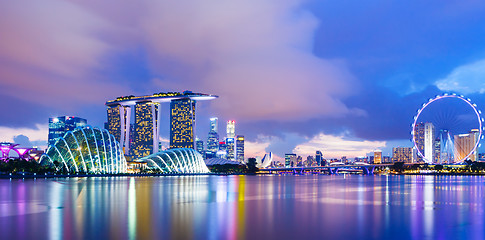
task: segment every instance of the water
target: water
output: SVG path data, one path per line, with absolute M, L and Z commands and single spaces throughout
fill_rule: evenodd
M 484 210 L 484 177 L 472 176 L 403 176 L 315 175 L 299 176 L 289 175 L 285 176 L 210 176 L 85 178 L 20 180 L 0 179 L 0 239 L 318 239 L 485 239 Z

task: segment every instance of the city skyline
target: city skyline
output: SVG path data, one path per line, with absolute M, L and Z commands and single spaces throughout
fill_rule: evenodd
M 245 138 L 247 156 L 261 156 L 272 151 L 281 160 L 288 151 L 305 157 L 320 149 L 326 157 L 364 155 L 380 148 L 389 157 L 393 147 L 411 147 L 410 124 L 417 109 L 431 97 L 444 92 L 456 92 L 471 98 L 483 110 L 485 67 L 485 31 L 479 25 L 485 18 L 485 3 L 469 1 L 444 3 L 439 1 L 387 5 L 374 1 L 346 6 L 342 3 L 323 3 L 315 1 L 278 2 L 267 0 L 257 4 L 235 1 L 240 11 L 232 16 L 225 14 L 231 5 L 201 5 L 197 3 L 187 6 L 161 1 L 159 5 L 147 7 L 143 2 L 135 8 L 125 6 L 107 11 L 102 6 L 81 2 L 76 3 L 53 1 L 49 4 L 0 2 L 2 17 L 16 25 L 0 25 L 0 30 L 9 33 L 0 44 L 0 84 L 4 90 L 0 95 L 0 100 L 8 103 L 0 120 L 0 141 L 37 145 L 47 141 L 48 118 L 60 116 L 77 116 L 88 120 L 91 126 L 103 127 L 106 118 L 104 102 L 119 96 L 151 94 L 155 92 L 189 90 L 214 93 L 224 100 L 201 104 L 202 112 L 198 117 L 201 123 L 216 115 L 223 122 L 234 119 Z M 200 138 L 209 132 L 207 124 L 200 124 Z M 216 19 L 225 19 L 217 24 L 203 25 Z M 51 14 L 53 8 L 60 9 L 61 15 Z M 72 17 L 70 21 L 62 21 L 64 14 Z M 184 28 L 169 23 L 183 23 Z M 168 119 L 161 119 L 162 124 L 167 124 Z M 168 130 L 159 134 L 167 137 Z

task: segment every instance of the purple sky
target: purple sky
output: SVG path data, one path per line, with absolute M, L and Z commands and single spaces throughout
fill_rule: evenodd
M 220 117 L 220 129 L 225 129 L 225 120 L 233 119 L 237 121 L 236 132 L 246 136 L 248 157 L 270 151 L 281 157 L 286 153 L 294 152 L 305 156 L 321 149 L 326 157 L 360 156 L 375 149 L 383 149 L 385 156 L 393 146 L 410 146 L 410 125 L 417 109 L 431 97 L 444 92 L 458 92 L 466 95 L 481 107 L 485 104 L 485 2 L 472 0 L 448 1 L 413 1 L 397 2 L 367 1 L 239 0 L 136 1 L 122 4 L 118 1 L 37 1 L 25 2 L 0 0 L 0 101 L 4 103 L 0 124 L 0 141 L 16 141 L 26 144 L 43 145 L 47 137 L 46 127 L 49 117 L 67 115 L 86 117 L 91 125 L 101 127 L 106 118 L 104 102 L 122 95 L 145 95 L 157 92 L 189 90 L 220 95 L 218 100 L 199 103 L 197 136 L 206 139 L 210 116 Z M 166 127 L 162 137 L 168 137 L 168 120 L 164 119 Z

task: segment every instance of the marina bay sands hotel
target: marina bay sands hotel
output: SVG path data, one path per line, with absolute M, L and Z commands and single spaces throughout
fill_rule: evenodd
M 120 97 L 106 102 L 108 122 L 106 127 L 110 133 L 114 135 L 122 147 L 125 155 L 130 155 L 135 159 L 147 156 L 153 153 L 159 152 L 159 140 L 161 112 L 161 104 L 170 102 L 170 148 L 194 148 L 194 140 L 196 109 L 196 102 L 203 100 L 211 100 L 217 98 L 218 96 L 208 94 L 196 93 L 190 91 L 186 91 L 182 93 L 176 92 L 159 93 L 148 96 L 141 96 L 137 97 L 133 96 Z M 131 123 L 132 109 L 134 109 L 134 124 Z

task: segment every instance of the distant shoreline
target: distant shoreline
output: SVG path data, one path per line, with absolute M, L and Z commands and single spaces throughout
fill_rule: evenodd
M 77 177 L 81 178 L 100 177 L 154 177 L 177 176 L 219 176 L 242 175 L 296 175 L 308 175 L 306 174 L 278 174 L 258 173 L 254 174 L 244 173 L 169 173 L 165 174 L 157 173 L 148 173 L 144 174 L 134 173 L 129 174 L 52 174 L 44 175 L 40 174 L 38 175 L 28 174 L 24 175 L 20 174 L 0 174 L 0 179 L 23 179 L 46 178 L 70 178 Z M 485 173 L 400 173 L 382 174 L 376 173 L 373 175 L 413 175 L 436 176 L 485 176 Z M 317 174 L 320 175 L 330 175 L 328 174 Z M 340 173 L 336 175 L 342 175 Z M 356 175 L 362 175 L 361 173 Z

